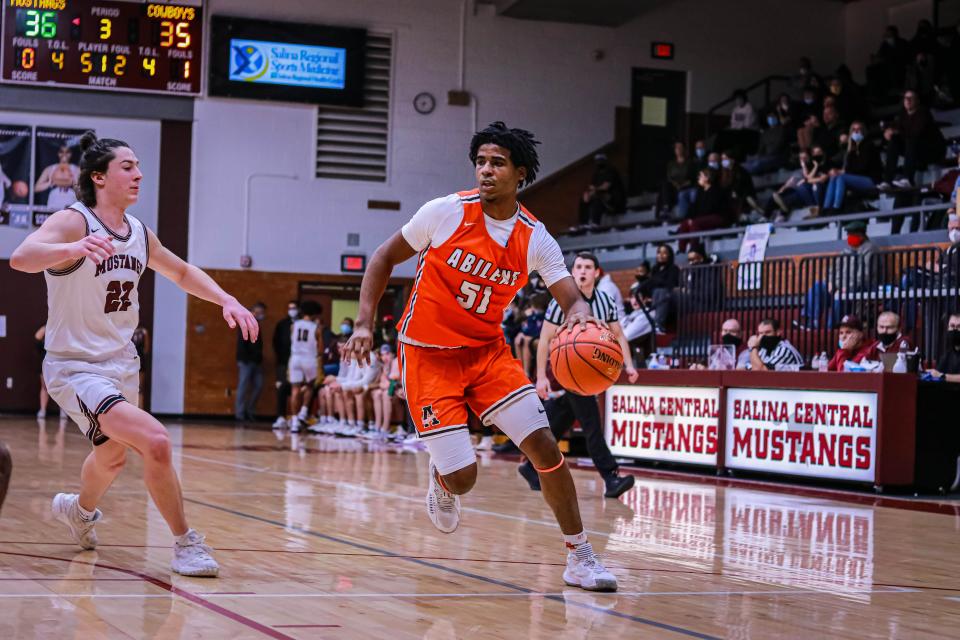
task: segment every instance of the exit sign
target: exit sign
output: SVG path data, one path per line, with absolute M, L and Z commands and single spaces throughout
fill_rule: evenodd
M 366 263 L 366 257 L 362 255 L 341 254 L 341 271 L 347 273 L 362 273 L 365 271 Z
M 651 56 L 655 59 L 674 59 L 674 47 L 673 43 L 663 42 L 652 42 L 651 47 Z

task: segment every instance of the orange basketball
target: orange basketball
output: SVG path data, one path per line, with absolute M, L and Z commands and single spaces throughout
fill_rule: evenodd
M 565 327 L 560 329 L 550 345 L 550 362 L 556 380 L 566 389 L 580 395 L 590 396 L 598 394 L 610 387 L 619 378 L 623 364 L 623 356 L 620 346 L 615 337 L 610 331 L 589 323 L 584 331 L 577 325 L 569 332 Z

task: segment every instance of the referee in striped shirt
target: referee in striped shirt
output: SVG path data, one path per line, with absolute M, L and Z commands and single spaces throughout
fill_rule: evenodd
M 616 498 L 634 486 L 633 475 L 622 476 L 618 475 L 618 466 L 606 443 L 600 417 L 598 402 L 596 396 L 582 396 L 569 391 L 560 397 L 548 399 L 551 388 L 546 369 L 550 342 L 565 321 L 563 312 L 554 299 L 547 308 L 537 351 L 537 393 L 544 402 L 547 418 L 554 436 L 558 438 L 566 433 L 572 426 L 575 419 L 579 421 L 585 436 L 588 452 L 605 483 L 605 497 Z M 605 293 L 596 289 L 600 266 L 597 257 L 583 251 L 576 256 L 572 270 L 573 277 L 584 299 L 590 305 L 592 316 L 605 322 L 620 344 L 624 357 L 624 366 L 630 382 L 634 382 L 638 375 L 632 361 L 630 348 L 618 321 L 619 312 L 613 299 Z M 528 460 L 518 470 L 533 490 L 540 490 L 539 475 Z
M 798 371 L 803 364 L 803 357 L 795 347 L 781 335 L 781 326 L 779 320 L 775 318 L 764 318 L 759 323 L 757 333 L 748 340 L 748 345 L 750 356 L 750 369 L 756 371 L 770 370 L 781 371 Z

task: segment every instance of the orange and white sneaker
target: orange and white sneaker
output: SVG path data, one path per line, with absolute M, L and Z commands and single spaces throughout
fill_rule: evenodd
M 444 533 L 452 533 L 457 529 L 461 516 L 460 497 L 447 491 L 437 481 L 437 469 L 431 460 L 429 467 L 429 483 L 425 501 L 429 518 L 436 528 Z
M 601 563 L 600 558 L 591 552 L 586 559 L 579 558 L 575 551 L 568 552 L 567 566 L 563 574 L 564 582 L 568 585 L 577 587 L 589 591 L 615 592 L 618 588 L 616 577 Z

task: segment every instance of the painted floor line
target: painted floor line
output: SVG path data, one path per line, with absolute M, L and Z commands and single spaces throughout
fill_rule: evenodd
M 283 522 L 213 504 L 205 503 L 192 498 L 184 498 L 185 502 L 201 505 L 243 518 L 277 526 L 289 531 L 299 533 L 361 549 L 396 556 L 400 555 L 378 547 L 345 539 L 304 528 L 290 527 Z M 569 603 L 561 596 L 546 596 L 546 598 L 615 617 L 630 620 L 645 625 L 701 640 L 721 640 L 717 637 L 639 616 L 624 613 L 594 605 L 574 601 Z M 405 558 L 407 562 L 491 584 L 527 594 L 535 591 L 515 584 L 424 560 Z

